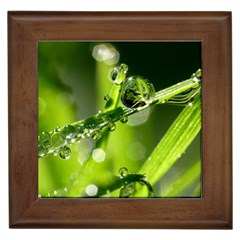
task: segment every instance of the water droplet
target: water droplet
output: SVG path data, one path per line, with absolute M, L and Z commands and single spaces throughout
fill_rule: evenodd
M 116 67 L 111 71 L 110 76 L 111 80 L 115 82 L 114 83 L 119 85 L 120 84 L 123 82 L 126 76 L 127 70 L 128 70 L 128 66 L 125 64 L 121 64 L 120 66 Z
M 71 139 L 75 137 L 77 133 L 77 129 L 73 126 L 71 125 L 67 125 L 63 128 L 62 132 L 65 136 L 67 139 Z
M 71 154 L 71 149 L 69 147 L 66 146 L 62 147 L 59 151 L 59 156 L 64 159 L 69 159 Z
M 111 80 L 114 81 L 116 80 L 119 72 L 119 67 L 114 68 L 111 72 L 110 75 Z
M 47 147 L 50 146 L 51 141 L 51 137 L 50 133 L 46 132 L 42 132 L 39 137 L 39 144 L 40 144 Z
M 193 105 L 192 102 L 188 102 L 188 106 L 192 106 Z
M 67 192 L 68 191 L 66 187 L 64 188 L 64 192 Z
M 101 132 L 98 130 L 96 130 L 91 133 L 91 137 L 95 140 L 97 140 L 101 138 Z
M 116 124 L 112 122 L 109 122 L 108 125 L 108 130 L 113 131 L 116 129 Z
M 133 182 L 131 183 L 126 183 L 121 187 L 119 197 L 122 198 L 128 198 L 132 196 L 135 192 L 136 188 L 135 187 L 135 183 Z
M 57 195 L 57 191 L 55 189 L 54 191 L 54 195 Z
M 111 98 L 110 97 L 109 94 L 105 94 L 104 96 L 104 100 L 107 101 Z
M 58 147 L 56 148 L 63 146 L 65 142 L 64 137 L 64 135 L 63 134 L 59 132 L 55 132 L 55 134 L 54 132 L 51 138 L 53 148 L 54 147 Z
M 128 173 L 128 169 L 125 167 L 123 167 L 119 169 L 119 173 L 121 177 L 126 177 Z
M 38 156 L 39 158 L 44 157 L 46 156 L 48 151 L 46 147 L 41 145 L 38 145 Z
M 127 116 L 123 116 L 120 120 L 121 123 L 127 123 L 128 121 L 128 117 Z
M 123 83 L 121 98 L 122 102 L 126 107 L 131 108 L 137 108 L 142 107 L 152 102 L 153 99 L 155 95 L 155 91 L 154 87 L 150 81 L 140 76 L 133 76 L 131 77 L 126 79 Z
M 164 104 L 166 101 L 164 100 L 160 103 Z

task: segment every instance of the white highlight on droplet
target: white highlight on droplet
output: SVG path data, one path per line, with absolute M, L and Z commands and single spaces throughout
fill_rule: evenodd
M 103 162 L 105 160 L 106 156 L 106 154 L 104 150 L 100 148 L 96 148 L 96 150 L 95 148 L 92 154 L 92 158 L 97 162 Z
M 95 185 L 93 184 L 91 184 L 87 186 L 85 192 L 86 190 L 86 194 L 89 196 L 96 196 L 98 191 L 98 187 Z

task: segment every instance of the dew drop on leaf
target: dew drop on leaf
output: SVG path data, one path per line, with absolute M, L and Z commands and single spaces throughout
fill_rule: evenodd
M 47 154 L 47 148 L 45 146 L 39 145 L 38 146 L 38 157 L 40 158 L 41 157 L 45 157 Z
M 154 87 L 150 81 L 140 76 L 134 76 L 127 78 L 123 83 L 122 93 L 121 96 L 121 100 L 124 105 L 129 108 L 140 108 L 146 105 L 151 103 L 155 95 L 155 91 Z
M 128 198 L 132 196 L 135 192 L 136 191 L 135 187 L 135 183 L 133 182 L 131 183 L 126 183 L 121 187 L 119 197 L 122 198 Z
M 128 67 L 126 64 L 121 64 L 120 66 L 116 67 L 111 71 L 110 76 L 111 80 L 114 81 L 115 84 L 119 85 L 123 82 L 125 78 L 127 73 Z
M 127 123 L 128 121 L 128 117 L 127 116 L 123 116 L 120 120 L 121 123 Z
M 92 132 L 91 137 L 95 140 L 97 140 L 101 138 L 101 132 L 98 130 L 94 130 L 96 131 Z
M 64 135 L 63 134 L 59 132 L 55 132 L 55 134 L 54 132 L 51 138 L 53 148 L 54 147 L 59 147 L 63 146 L 65 142 L 64 137 Z
M 67 139 L 71 139 L 75 137 L 77 133 L 77 129 L 73 126 L 71 125 L 67 125 L 63 128 L 62 132 L 65 136 Z
M 69 147 L 66 146 L 62 147 L 59 151 L 59 156 L 64 159 L 69 159 L 71 154 L 71 149 Z
M 116 124 L 112 122 L 109 122 L 108 125 L 108 130 L 113 131 L 116 129 Z
M 39 137 L 39 144 L 43 145 L 44 146 L 49 146 L 51 141 L 51 137 L 50 133 L 46 132 L 42 132 Z
M 119 173 L 121 177 L 126 177 L 128 173 L 128 169 L 125 167 L 123 167 L 119 169 Z
M 114 81 L 116 80 L 119 72 L 119 67 L 114 68 L 111 72 L 110 75 L 111 80 Z

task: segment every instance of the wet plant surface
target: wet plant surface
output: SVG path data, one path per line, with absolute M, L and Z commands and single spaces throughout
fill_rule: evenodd
M 109 90 L 102 94 L 101 100 L 103 108 L 99 108 L 95 113 L 82 120 L 70 120 L 76 104 L 69 104 L 70 107 L 64 105 L 72 101 L 68 94 L 61 93 L 62 98 L 57 99 L 58 103 L 55 107 L 64 107 L 66 116 L 64 116 L 63 124 L 50 128 L 52 124 L 48 116 L 42 109 L 45 102 L 45 110 L 49 105 L 44 95 L 49 91 L 44 84 L 42 89 L 40 81 L 39 108 L 40 112 L 39 117 L 38 155 L 39 159 L 39 197 L 119 197 L 123 198 L 136 197 L 200 197 L 201 192 L 200 185 L 201 166 L 200 156 L 189 159 L 186 168 L 181 167 L 187 162 L 180 160 L 187 150 L 194 151 L 189 147 L 197 139 L 201 128 L 201 100 L 200 96 L 201 88 L 201 71 L 197 70 L 186 80 L 180 81 L 161 90 L 156 90 L 153 83 L 144 76 L 130 74 L 128 65 L 122 63 L 115 67 L 104 66 L 100 60 L 99 71 L 106 73 L 105 67 L 111 73 L 102 76 L 108 84 Z M 148 146 L 154 131 L 155 125 L 150 125 L 153 130 L 149 136 L 140 134 L 151 120 L 152 112 L 158 111 L 159 106 L 166 106 L 174 108 L 178 107 L 180 111 L 162 136 L 158 138 L 157 143 L 148 149 L 140 141 L 135 138 L 133 132 L 142 137 Z M 197 148 L 201 149 L 199 142 Z M 175 174 L 170 173 L 177 170 Z M 108 75 L 111 81 L 107 79 Z M 65 85 L 60 87 L 64 89 Z

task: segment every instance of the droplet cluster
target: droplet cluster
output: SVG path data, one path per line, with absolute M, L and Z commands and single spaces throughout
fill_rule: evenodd
M 75 142 L 79 142 L 82 138 L 88 138 L 92 137 L 95 141 L 101 138 L 101 133 L 99 129 L 94 126 L 91 128 L 87 128 L 81 125 L 77 126 L 69 125 L 67 125 L 62 128 L 58 128 L 51 132 L 43 132 L 39 135 L 38 140 L 38 157 L 41 158 L 45 157 L 50 153 L 55 156 L 58 155 L 63 159 L 69 159 L 71 154 L 71 150 L 68 146 Z M 109 125 L 109 130 L 113 130 L 113 129 L 115 125 L 114 123 L 111 125 Z
M 112 119 L 111 114 L 107 117 L 100 111 L 96 115 L 88 119 L 84 120 L 79 123 L 72 125 L 67 125 L 61 128 L 57 128 L 51 132 L 43 132 L 39 135 L 38 140 L 38 157 L 41 158 L 45 157 L 51 152 L 54 156 L 59 155 L 63 159 L 69 159 L 71 154 L 71 150 L 68 146 L 75 142 L 80 142 L 82 138 L 91 138 L 97 141 L 102 137 L 101 129 L 105 127 L 110 131 L 114 131 L 116 127 L 115 121 L 120 120 L 120 122 L 125 123 L 129 120 L 123 113 L 118 119 Z M 138 109 L 152 102 L 155 94 L 154 88 L 150 81 L 140 76 L 134 76 L 127 78 L 125 78 L 129 67 L 125 64 L 121 64 L 120 66 L 116 67 L 111 71 L 110 76 L 111 79 L 115 84 L 120 85 L 121 84 L 122 89 L 120 93 L 121 100 L 124 105 L 129 108 L 135 109 L 136 108 Z M 111 99 L 109 95 L 105 93 L 104 100 L 110 102 Z
M 100 139 L 102 135 L 101 130 L 105 127 L 110 131 L 114 131 L 116 128 L 116 124 L 112 121 L 108 120 L 108 118 L 104 117 L 103 113 L 99 112 L 92 120 L 94 120 L 90 123 L 86 123 L 87 119 L 78 124 L 72 125 L 67 125 L 61 128 L 57 128 L 51 132 L 43 132 L 39 135 L 38 140 L 38 158 L 42 158 L 46 157 L 50 153 L 55 156 L 59 155 L 63 159 L 69 159 L 71 154 L 71 150 L 68 146 L 72 144 L 80 141 L 85 138 L 91 138 L 96 141 Z M 126 123 L 129 119 L 125 116 L 120 114 L 119 118 L 122 123 Z

